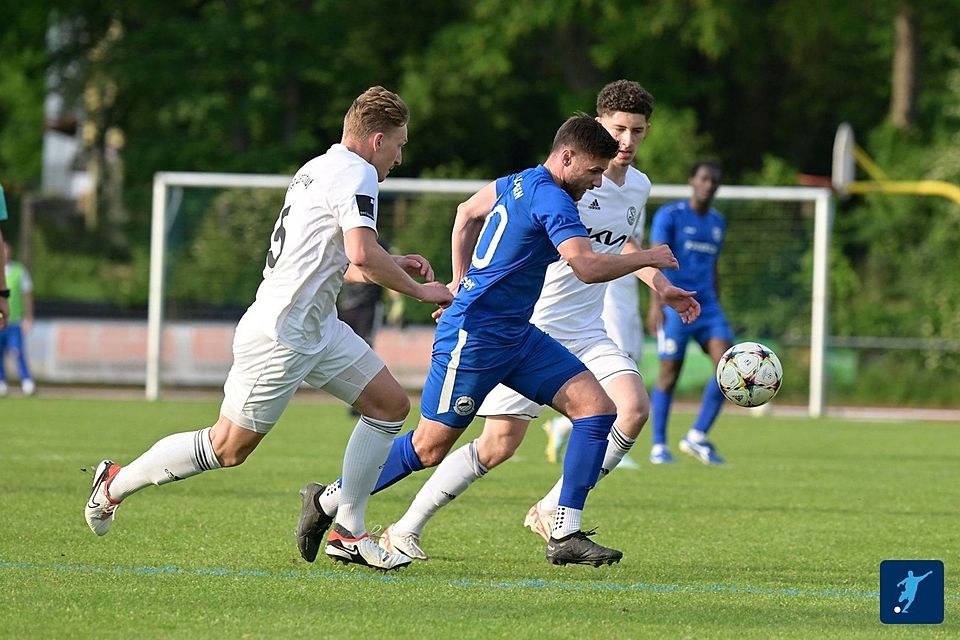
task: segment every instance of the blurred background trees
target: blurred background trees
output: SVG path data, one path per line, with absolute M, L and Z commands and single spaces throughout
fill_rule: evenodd
M 705 155 L 722 161 L 728 184 L 796 184 L 797 175 L 829 175 L 834 132 L 841 121 L 851 122 L 860 141 L 892 179 L 960 181 L 960 5 L 952 0 L 851 0 L 841 3 L 824 0 L 663 0 L 653 3 L 624 0 L 478 0 L 468 3 L 428 0 L 393 5 L 375 0 L 192 0 L 101 2 L 90 0 L 3 1 L 0 37 L 0 177 L 14 213 L 29 198 L 46 198 L 42 167 L 45 131 L 73 135 L 78 142 L 77 163 L 92 184 L 72 215 L 52 205 L 39 210 L 25 255 L 31 256 L 40 300 L 96 300 L 136 311 L 144 306 L 151 179 L 160 170 L 289 173 L 339 139 L 342 115 L 354 97 L 373 83 L 397 90 L 411 106 L 410 143 L 397 176 L 490 178 L 540 162 L 558 125 L 575 110 L 593 111 L 596 90 L 614 78 L 638 79 L 657 97 L 652 130 L 637 162 L 656 184 L 684 182 L 689 164 Z M 835 335 L 927 337 L 960 343 L 959 212 L 955 204 L 926 198 L 875 195 L 843 202 L 837 210 L 831 327 Z M 209 197 L 209 220 L 198 220 L 181 249 L 197 269 L 212 273 L 225 267 L 209 256 L 226 237 L 238 238 L 223 286 L 250 298 L 265 248 L 253 242 L 260 223 L 269 228 L 278 210 L 263 198 Z M 420 219 L 389 231 L 401 251 L 446 246 L 452 210 L 439 203 L 431 208 L 433 223 Z M 939 350 L 913 354 L 960 374 L 955 352 Z M 173 274 L 184 304 L 203 295 L 185 274 Z M 15 214 L 4 233 L 17 238 L 19 219 Z

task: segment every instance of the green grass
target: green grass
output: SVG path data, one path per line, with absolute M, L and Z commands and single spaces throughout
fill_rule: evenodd
M 590 495 L 584 524 L 600 526 L 598 541 L 624 550 L 624 562 L 613 567 L 552 567 L 545 562 L 542 541 L 520 526 L 527 508 L 552 484 L 559 470 L 544 461 L 542 431 L 533 427 L 515 459 L 494 471 L 435 517 L 423 539 L 431 560 L 387 575 L 332 564 L 322 557 L 312 566 L 300 560 L 292 535 L 299 507 L 297 491 L 306 481 L 336 478 L 352 423 L 341 406 L 295 402 L 275 431 L 244 466 L 141 492 L 126 501 L 109 536 L 97 539 L 85 526 L 80 510 L 89 490 L 89 476 L 80 472 L 106 455 L 125 463 L 168 433 L 195 429 L 213 422 L 217 402 L 143 402 L 7 398 L 0 407 L 0 637 L 141 638 L 268 637 L 501 638 L 798 638 L 957 637 L 960 506 L 960 424 L 819 421 L 722 415 L 714 438 L 730 464 L 709 469 L 686 457 L 670 468 L 646 464 L 648 438 L 642 435 L 635 457 L 643 469 L 614 472 Z M 884 559 L 942 559 L 946 566 L 946 623 L 929 627 L 884 627 L 878 620 L 878 565 Z M 372 499 L 367 522 L 388 524 L 401 514 L 428 472 L 411 477 Z M 691 417 L 680 414 L 673 421 L 672 440 L 680 437 Z

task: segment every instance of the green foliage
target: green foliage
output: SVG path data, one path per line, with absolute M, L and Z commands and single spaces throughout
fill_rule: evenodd
M 407 201 L 402 201 L 402 206 L 395 206 L 395 211 L 402 210 L 402 215 L 395 214 L 392 234 L 390 238 L 391 249 L 397 254 L 416 253 L 422 255 L 428 259 L 433 267 L 437 280 L 446 283 L 452 278 L 451 233 L 456 213 L 456 207 L 463 198 L 454 198 L 436 195 L 428 195 Z M 428 324 L 432 322 L 431 315 L 433 308 L 429 305 L 416 304 L 405 306 L 405 317 L 407 322 L 417 324 Z
M 591 111 L 598 88 L 616 78 L 638 79 L 657 97 L 652 132 L 639 151 L 638 165 L 656 183 L 684 183 L 689 165 L 702 156 L 722 160 L 727 184 L 793 184 L 797 173 L 828 174 L 833 133 L 840 120 L 853 123 L 858 139 L 892 179 L 960 181 L 960 4 L 949 0 L 912 2 L 920 39 L 916 123 L 904 131 L 885 124 L 892 90 L 889 81 L 899 0 L 781 0 L 763 8 L 744 0 L 665 0 L 651 4 L 626 0 L 479 0 L 470 4 L 425 0 L 387 12 L 378 0 L 283 2 L 232 0 L 104 3 L 87 0 L 6 3 L 0 41 L 0 175 L 16 212 L 19 195 L 39 188 L 45 83 L 52 77 L 69 104 L 85 109 L 92 140 L 84 154 L 101 154 L 107 128 L 123 132 L 124 191 L 129 220 L 98 216 L 108 228 L 77 230 L 72 237 L 39 220 L 33 267 L 42 299 L 101 299 L 125 306 L 141 306 L 146 296 L 151 178 L 157 170 L 196 170 L 288 173 L 339 139 L 343 113 L 357 93 L 375 83 L 399 90 L 411 107 L 410 142 L 397 175 L 494 178 L 542 161 L 558 124 L 574 110 Z M 958 206 L 931 198 L 874 195 L 838 205 L 830 277 L 832 334 L 959 339 Z M 171 232 L 171 302 L 186 307 L 200 300 L 230 305 L 246 305 L 258 284 L 267 235 L 279 205 L 272 196 L 208 198 L 186 205 Z M 760 206 L 731 213 L 731 242 L 750 242 L 749 233 L 769 238 L 754 255 L 721 263 L 721 279 L 742 278 L 729 301 L 746 311 L 731 315 L 742 332 L 800 338 L 807 334 L 810 267 L 809 237 L 792 226 L 767 225 Z M 383 234 L 401 250 L 422 253 L 433 261 L 441 278 L 449 274 L 449 233 L 456 202 L 427 198 L 408 201 L 383 221 Z M 903 360 L 919 370 L 936 360 L 951 375 L 950 355 L 916 352 Z M 767 249 L 794 236 L 807 248 Z M 55 47 L 46 43 L 50 26 L 56 26 Z M 809 221 L 810 211 L 799 211 L 794 222 Z
M 173 304 L 195 306 L 245 306 L 251 303 L 261 280 L 272 229 L 279 214 L 282 197 L 274 190 L 237 190 L 226 191 L 214 198 L 209 209 L 204 211 L 190 241 L 174 251 L 170 256 L 168 294 Z
M 690 169 L 696 161 L 713 155 L 711 151 L 712 145 L 709 134 L 698 132 L 696 113 L 691 109 L 672 109 L 656 105 L 651 121 L 651 130 L 638 149 L 636 166 L 646 173 L 655 184 L 686 184 Z M 683 140 L 684 144 L 678 145 L 677 140 Z
M 98 251 L 96 245 L 88 246 L 78 243 L 68 252 L 64 251 L 60 242 L 50 240 L 57 236 L 39 229 L 34 234 L 31 246 L 33 256 L 30 268 L 38 298 L 42 300 L 59 301 L 73 301 L 83 303 L 108 303 L 123 309 L 146 307 L 149 283 L 149 249 L 145 246 L 136 246 L 124 260 L 105 259 L 102 251 Z

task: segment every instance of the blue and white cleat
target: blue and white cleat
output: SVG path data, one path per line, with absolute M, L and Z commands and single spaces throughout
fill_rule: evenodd
M 697 442 L 686 437 L 680 441 L 679 447 L 681 451 L 695 458 L 704 464 L 709 465 L 719 465 L 725 462 L 724 458 L 717 454 L 714 446 L 709 441 L 705 440 Z
M 672 464 L 676 462 L 674 457 L 665 445 L 657 445 L 652 448 L 650 455 L 650 462 L 655 465 Z

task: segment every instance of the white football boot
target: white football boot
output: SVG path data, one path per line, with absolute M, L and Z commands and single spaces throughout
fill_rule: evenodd
M 416 560 L 428 560 L 428 556 L 422 549 L 419 543 L 420 539 L 420 535 L 412 532 L 404 532 L 395 529 L 395 524 L 390 524 L 383 532 L 379 540 L 380 546 L 392 553 L 400 553 Z
M 549 541 L 553 529 L 556 516 L 556 511 L 550 511 L 541 508 L 541 504 L 539 500 L 528 511 L 524 520 L 524 526 L 529 528 L 535 533 L 542 537 L 545 541 Z
M 85 508 L 85 519 L 91 530 L 98 536 L 107 535 L 116 511 L 121 503 L 111 498 L 108 493 L 109 484 L 120 470 L 121 467 L 110 460 L 103 460 L 98 465 L 94 474 L 91 494 Z
M 402 568 L 410 564 L 413 559 L 401 553 L 391 553 L 384 549 L 371 539 L 367 533 L 357 537 L 336 523 L 328 537 L 325 552 L 332 560 L 346 564 L 357 564 L 385 571 Z

